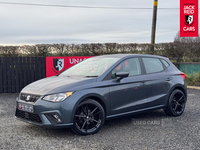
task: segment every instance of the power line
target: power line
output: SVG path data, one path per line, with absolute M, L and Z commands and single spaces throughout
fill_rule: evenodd
M 127 9 L 131 10 L 136 9 L 154 9 L 152 8 L 144 8 L 128 7 L 117 7 L 107 6 L 109 7 L 105 6 L 83 6 L 67 5 L 63 5 L 47 4 L 31 3 L 22 3 L 6 2 L 0 2 L 0 4 L 16 5 L 22 5 L 31 6 L 35 6 L 50 7 L 60 7 L 73 8 L 77 8 L 92 9 L 96 9 L 94 8 L 99 9 Z M 180 9 L 178 8 L 157 8 L 160 9 Z

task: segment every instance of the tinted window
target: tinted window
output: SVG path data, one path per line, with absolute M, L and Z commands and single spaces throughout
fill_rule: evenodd
M 161 60 L 166 67 L 166 69 L 169 65 L 169 63 L 162 59 Z
M 155 58 L 142 58 L 143 60 L 146 71 L 146 73 L 153 73 L 162 71 L 164 69 L 162 64 L 160 60 Z
M 112 77 L 115 78 L 115 74 L 118 72 L 129 72 L 129 76 L 133 76 L 142 74 L 141 73 L 141 70 L 139 60 L 138 58 L 131 58 L 129 59 L 128 59 L 119 64 L 116 68 L 112 70 Z

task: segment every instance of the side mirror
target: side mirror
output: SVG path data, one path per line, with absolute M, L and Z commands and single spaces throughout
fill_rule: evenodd
M 124 78 L 129 76 L 129 73 L 127 72 L 117 72 L 116 75 L 117 78 L 116 81 L 119 81 Z

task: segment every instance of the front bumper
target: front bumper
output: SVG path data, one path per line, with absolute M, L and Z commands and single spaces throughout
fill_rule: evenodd
M 50 125 L 35 122 L 34 121 L 30 121 L 26 119 L 24 119 L 20 117 L 15 116 L 15 118 L 21 121 L 32 124 L 45 127 L 54 128 L 71 128 L 73 125 L 73 123 L 63 124 L 54 125 L 48 124 Z
M 74 108 L 76 107 L 76 103 L 77 101 L 73 99 L 77 99 L 74 94 L 65 100 L 61 102 L 56 103 L 52 102 L 46 101 L 39 99 L 34 103 L 30 102 L 26 102 L 21 100 L 18 100 L 16 104 L 16 108 L 15 117 L 20 120 L 25 122 L 41 126 L 54 128 L 65 127 L 72 127 L 73 125 L 73 118 Z M 34 112 L 28 112 L 21 109 L 19 109 L 19 103 L 22 104 L 32 105 L 34 110 L 32 111 Z

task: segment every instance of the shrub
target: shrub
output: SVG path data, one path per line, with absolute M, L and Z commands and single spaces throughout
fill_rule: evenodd
M 200 72 L 199 72 L 195 74 L 192 73 L 191 75 L 186 75 L 186 84 L 189 86 L 200 86 Z

